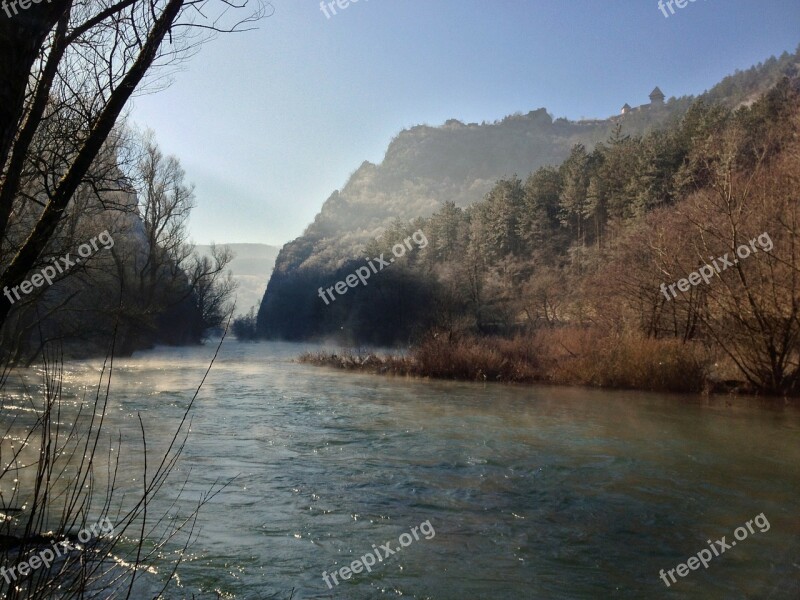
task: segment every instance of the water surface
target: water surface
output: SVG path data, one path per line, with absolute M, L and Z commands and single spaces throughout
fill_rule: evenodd
M 292 344 L 243 344 L 227 341 L 196 403 L 191 435 L 178 475 L 192 474 L 179 513 L 217 482 L 237 478 L 203 509 L 191 557 L 179 570 L 181 586 L 170 597 L 183 598 L 193 589 L 238 599 L 290 598 L 348 598 L 407 597 L 417 599 L 782 598 L 800 598 L 800 411 L 750 399 L 428 381 L 345 373 L 291 362 L 306 347 Z M 173 430 L 215 350 L 210 347 L 155 350 L 115 362 L 110 428 L 136 433 L 138 411 L 142 412 L 149 441 L 164 438 Z M 427 520 L 436 531 L 431 539 L 420 538 L 384 562 L 330 590 L 321 578 L 388 541 L 397 548 L 399 535 Z M 735 529 L 762 512 L 769 521 L 770 531 L 755 533 L 667 589 L 658 571 L 672 569 L 725 534 L 730 544 Z M 67 389 L 77 393 L 97 377 L 97 363 L 68 364 Z M 142 465 L 132 444 L 122 456 L 132 474 Z M 178 494 L 177 484 L 163 491 L 162 508 Z M 172 557 L 165 552 L 162 574 Z

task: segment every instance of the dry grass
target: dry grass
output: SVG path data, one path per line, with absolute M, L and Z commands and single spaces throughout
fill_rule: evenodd
M 311 352 L 302 353 L 297 362 L 346 370 L 357 370 L 382 374 L 405 375 L 416 375 L 413 363 L 410 359 L 402 356 L 390 355 L 381 356 L 374 353 L 356 352 L 345 350 L 339 353 Z
M 672 339 L 653 339 L 631 336 L 604 336 L 593 330 L 560 330 L 546 335 L 547 346 L 562 351 L 551 358 L 548 378 L 555 383 L 569 383 L 602 387 L 678 392 L 702 392 L 707 386 L 707 372 L 710 360 L 703 346 Z
M 450 341 L 445 335 L 425 340 L 411 352 L 417 375 L 430 377 L 479 381 L 529 382 L 541 380 L 538 357 L 539 353 L 532 338 L 518 337 L 513 339 L 491 338 L 464 338 Z
M 673 340 L 660 340 L 629 336 L 607 336 L 595 330 L 579 328 L 540 330 L 533 334 L 513 338 L 483 337 L 467 337 L 439 335 L 430 336 L 414 348 L 407 357 L 346 352 L 338 354 L 307 353 L 300 357 L 300 362 L 384 374 L 407 375 L 445 379 L 528 383 L 533 382 L 677 392 L 700 392 L 713 387 L 708 381 L 707 374 L 712 361 L 702 346 Z

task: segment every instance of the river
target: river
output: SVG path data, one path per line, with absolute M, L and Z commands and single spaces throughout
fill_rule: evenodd
M 189 590 L 204 590 L 197 598 L 286 599 L 410 597 L 420 600 L 654 598 L 800 598 L 800 409 L 755 400 L 542 386 L 517 386 L 417 380 L 347 373 L 292 362 L 308 345 L 226 341 L 194 407 L 191 433 L 174 483 L 164 489 L 158 505 L 165 509 L 178 494 L 180 479 L 190 475 L 177 510 L 185 512 L 198 497 L 221 481 L 237 478 L 201 509 L 196 539 L 168 598 L 192 597 Z M 167 439 L 205 371 L 215 347 L 160 348 L 115 361 L 108 429 L 124 431 L 123 461 L 131 468 L 142 467 L 135 446 L 140 411 L 149 440 Z M 763 513 L 752 534 L 667 587 L 660 576 L 725 536 L 729 545 L 736 529 Z M 387 543 L 398 549 L 400 540 L 407 545 L 365 571 L 329 587 L 322 578 Z M 64 389 L 77 398 L 97 380 L 97 361 L 67 364 Z M 165 551 L 158 573 L 167 573 L 172 556 Z

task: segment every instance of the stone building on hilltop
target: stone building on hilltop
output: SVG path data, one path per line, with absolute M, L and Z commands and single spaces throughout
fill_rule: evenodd
M 665 96 L 657 85 L 649 95 L 650 103 L 633 108 L 627 103 L 625 103 L 621 110 L 621 115 L 625 115 L 635 111 L 644 110 L 656 107 L 663 106 L 665 101 Z
M 658 86 L 656 86 L 649 96 L 651 101 L 651 105 L 660 105 L 664 104 L 665 96 Z

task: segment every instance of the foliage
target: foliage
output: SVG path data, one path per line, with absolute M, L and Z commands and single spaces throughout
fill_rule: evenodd
M 39 293 L 21 306 L 5 293 L 0 297 L 0 355 L 15 360 L 32 360 L 48 341 L 59 340 L 92 352 L 107 348 L 111 322 L 130 320 L 122 326 L 133 333 L 122 333 L 123 352 L 147 345 L 158 339 L 150 325 L 163 326 L 166 313 L 177 326 L 164 337 L 181 342 L 200 337 L 194 317 L 181 318 L 184 311 L 195 309 L 202 322 L 214 321 L 218 312 L 208 276 L 188 283 L 160 284 L 157 296 L 172 296 L 167 305 L 151 297 L 154 271 L 162 279 L 176 263 L 171 249 L 158 235 L 145 240 L 136 236 L 149 234 L 135 228 L 157 222 L 144 213 L 137 224 L 136 200 L 131 198 L 135 187 L 128 171 L 138 163 L 136 152 L 130 155 L 119 119 L 132 95 L 165 84 L 169 70 L 194 53 L 215 31 L 241 31 L 265 14 L 265 6 L 217 4 L 202 0 L 125 0 L 107 3 L 75 3 L 68 0 L 51 1 L 25 6 L 24 16 L 0 19 L 0 239 L 0 290 L 9 290 L 24 283 L 51 260 L 75 251 L 75 247 L 106 228 L 115 235 L 114 221 L 123 222 L 133 241 L 127 245 L 128 258 L 143 255 L 148 262 L 147 286 L 139 286 L 139 296 L 126 305 L 133 282 L 121 277 L 137 267 L 116 262 L 116 290 L 110 277 L 85 277 L 99 288 L 78 298 L 81 286 L 72 287 L 76 275 L 88 273 L 86 267 L 71 273 L 59 290 L 43 301 Z M 187 207 L 191 189 L 164 183 L 181 196 L 175 205 Z M 161 172 L 182 177 L 182 171 L 168 158 Z M 100 306 L 97 328 L 86 312 Z M 151 199 L 161 195 L 158 187 L 146 189 Z M 186 269 L 174 268 L 177 279 L 186 277 Z M 55 316 L 66 307 L 69 313 L 66 317 Z M 102 259 L 91 266 L 106 267 Z M 188 294 L 173 293 L 181 286 Z M 48 321 L 37 331 L 43 316 Z
M 744 386 L 772 394 L 800 394 L 800 204 L 797 197 L 800 169 L 800 100 L 799 53 L 764 67 L 758 86 L 749 76 L 730 79 L 744 86 L 724 102 L 695 101 L 671 126 L 636 136 L 624 130 L 622 119 L 591 151 L 582 143 L 575 144 L 559 167 L 540 166 L 524 181 L 516 176 L 500 179 L 481 200 L 463 209 L 453 200 L 411 226 L 425 231 L 431 241 L 394 271 L 385 273 L 333 307 L 323 305 L 312 292 L 328 274 L 323 267 L 286 269 L 271 281 L 259 317 L 261 334 L 321 337 L 343 331 L 349 342 L 377 341 L 373 328 L 380 330 L 380 342 L 413 342 L 416 375 L 509 380 L 543 379 L 607 386 L 684 391 L 715 387 L 713 361 L 733 363 Z M 661 284 L 673 284 L 704 265 L 767 233 L 774 244 L 677 297 L 665 296 Z M 518 362 L 502 343 L 527 337 L 541 341 L 536 359 Z M 410 229 L 401 221 L 388 227 L 369 252 L 400 242 Z M 730 101 L 749 90 L 762 89 L 764 81 L 776 81 L 766 93 L 739 106 Z M 319 257 L 313 244 L 307 244 L 306 266 Z M 574 348 L 565 341 L 572 335 L 582 339 Z M 279 307 L 291 291 L 296 302 Z M 790 75 L 777 81 L 776 68 Z M 296 312 L 305 301 L 312 309 Z M 339 275 L 353 266 L 345 261 Z
M 251 308 L 247 315 L 235 318 L 232 323 L 231 328 L 232 332 L 237 339 L 241 341 L 251 341 L 257 339 L 257 319 L 254 306 Z
M 157 344 L 200 343 L 206 330 L 221 325 L 230 309 L 230 297 L 235 287 L 225 269 L 232 256 L 226 248 L 212 247 L 209 256 L 199 256 L 187 241 L 186 223 L 195 198 L 178 159 L 163 155 L 150 134 L 140 136 L 123 129 L 115 137 L 115 157 L 109 157 L 118 179 L 125 182 L 125 192 L 81 189 L 70 202 L 71 210 L 53 235 L 40 258 L 34 263 L 32 275 L 53 261 L 69 255 L 75 258 L 79 247 L 106 230 L 108 240 L 92 256 L 54 278 L 52 285 L 39 286 L 12 306 L 1 333 L 0 352 L 10 360 L 31 364 L 48 342 L 59 342 L 69 356 L 97 355 L 105 352 L 116 331 L 117 352 L 122 355 Z M 17 232 L 29 228 L 27 212 L 11 214 L 9 222 Z

